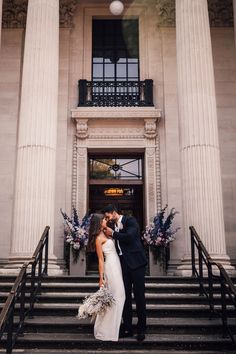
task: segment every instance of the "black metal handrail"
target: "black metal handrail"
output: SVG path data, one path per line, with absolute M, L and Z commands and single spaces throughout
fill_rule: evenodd
M 211 316 L 214 314 L 221 317 L 222 323 L 223 337 L 229 336 L 235 344 L 235 339 L 233 334 L 228 323 L 228 311 L 227 306 L 229 305 L 236 310 L 236 289 L 232 281 L 225 270 L 221 263 L 214 261 L 209 254 L 196 231 L 194 227 L 190 225 L 191 245 L 192 269 L 192 275 L 197 277 L 199 282 L 200 288 L 200 295 L 205 294 L 208 300 L 210 309 Z M 216 310 L 215 306 L 215 299 L 214 295 L 215 289 L 215 285 L 217 285 L 220 284 L 220 296 L 221 308 Z M 197 262 L 195 254 L 195 248 L 197 248 L 198 256 L 198 269 L 196 265 Z M 203 276 L 205 270 L 207 273 L 207 278 Z
M 4 306 L 0 314 L 0 341 L 5 332 L 7 334 L 6 345 L 6 353 L 11 354 L 17 338 L 18 336 L 23 334 L 24 326 L 24 321 L 27 316 L 32 316 L 36 296 L 40 291 L 41 287 L 42 277 L 47 274 L 48 268 L 48 250 L 49 226 L 46 226 L 41 238 L 31 259 L 23 264 L 4 305 Z M 26 282 L 30 279 L 30 296 L 28 309 L 26 306 Z M 17 302 L 19 305 L 19 319 L 17 324 L 14 324 L 15 310 Z M 31 269 L 28 273 L 28 271 L 31 265 Z M 14 327 L 17 326 L 14 331 Z
M 130 107 L 149 106 L 153 106 L 153 80 L 147 79 L 143 81 L 95 81 L 79 80 L 79 99 L 78 106 L 81 107 L 87 106 L 90 107 Z

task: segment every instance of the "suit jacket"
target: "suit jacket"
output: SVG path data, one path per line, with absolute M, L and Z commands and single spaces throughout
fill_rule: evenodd
M 115 240 L 119 240 L 119 243 L 124 259 L 129 267 L 132 269 L 136 269 L 140 267 L 145 266 L 147 262 L 146 256 L 141 242 L 139 225 L 134 217 L 123 216 L 121 221 L 123 228 L 118 232 L 114 230 L 113 237 Z

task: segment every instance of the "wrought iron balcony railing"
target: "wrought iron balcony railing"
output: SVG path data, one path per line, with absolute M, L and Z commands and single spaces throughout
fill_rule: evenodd
M 153 106 L 153 80 L 148 79 L 143 81 L 95 81 L 79 80 L 79 101 L 78 106 L 99 107 L 134 107 Z

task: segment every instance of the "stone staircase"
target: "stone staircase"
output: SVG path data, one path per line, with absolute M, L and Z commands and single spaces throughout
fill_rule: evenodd
M 48 277 L 44 279 L 42 286 L 42 292 L 38 295 L 33 318 L 25 320 L 25 333 L 23 337 L 19 337 L 13 353 L 37 354 L 76 353 L 84 353 L 123 354 L 128 352 L 132 354 L 149 354 L 193 353 L 197 354 L 236 353 L 236 349 L 228 338 L 222 338 L 221 329 L 221 320 L 217 318 L 209 319 L 209 311 L 205 297 L 199 296 L 199 288 L 196 279 L 179 277 L 146 277 L 147 321 L 148 327 L 146 340 L 140 344 L 134 338 L 122 339 L 117 342 L 101 342 L 94 339 L 93 334 L 93 325 L 88 320 L 78 321 L 76 317 L 78 307 L 84 296 L 96 291 L 98 287 L 97 276 L 90 276 L 83 278 L 63 276 L 65 277 Z M 14 277 L 2 276 L 0 280 L 0 307 L 1 309 L 13 283 Z M 229 322 L 232 326 L 233 331 L 236 335 L 236 317 L 235 310 L 229 310 L 230 318 Z M 134 307 L 134 328 L 136 320 Z M 0 353 L 4 353 L 4 349 L 0 349 Z M 220 301 L 216 297 L 216 303 Z

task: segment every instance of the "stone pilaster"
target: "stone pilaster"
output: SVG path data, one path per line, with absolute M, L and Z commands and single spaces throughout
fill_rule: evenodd
M 50 225 L 50 238 L 49 255 L 53 258 L 54 219 L 55 179 L 56 149 L 57 127 L 58 83 L 59 48 L 59 0 L 29 0 L 28 7 L 22 79 L 21 99 L 19 124 L 15 193 L 13 224 L 13 231 L 10 260 L 17 260 L 31 256 L 46 225 Z
M 207 0 L 176 0 L 177 59 L 180 132 L 180 144 L 182 168 L 182 189 L 183 193 L 184 233 L 186 248 L 186 260 L 190 259 L 190 246 L 189 225 L 194 225 L 211 256 L 229 267 L 229 259 L 226 252 L 223 211 L 219 148 L 214 78 L 211 42 L 207 3 Z M 188 268 L 184 265 L 179 267 L 182 272 Z

